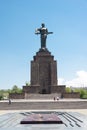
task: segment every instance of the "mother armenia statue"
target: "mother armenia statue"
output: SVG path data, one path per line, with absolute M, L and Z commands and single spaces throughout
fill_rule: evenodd
M 45 28 L 45 24 L 43 23 L 42 22 L 41 26 L 42 27 L 35 30 L 35 34 L 40 34 L 41 42 L 41 49 L 46 48 L 46 39 L 48 34 L 52 34 L 54 32 L 48 32 L 48 30 L 49 29 Z

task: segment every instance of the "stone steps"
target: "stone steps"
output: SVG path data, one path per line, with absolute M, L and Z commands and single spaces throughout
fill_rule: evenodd
M 26 94 L 25 97 L 27 99 L 40 99 L 41 100 L 42 99 L 47 100 L 51 100 L 55 97 L 56 98 L 57 97 L 61 97 L 61 93 L 55 93 L 51 94 Z

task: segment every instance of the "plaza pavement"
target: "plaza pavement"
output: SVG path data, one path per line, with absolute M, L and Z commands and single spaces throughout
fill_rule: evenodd
M 24 110 L 26 109 L 22 110 L 24 109 L 16 110 L 9 110 L 11 109 L 7 110 L 0 110 L 0 115 L 8 113 L 20 112 L 21 111 L 22 112 L 27 111 L 31 112 L 29 111 L 56 111 L 54 110 L 58 111 L 62 111 L 63 113 L 63 111 L 68 112 L 77 112 L 81 114 L 87 115 L 87 109 L 85 108 L 81 108 L 83 109 L 55 109 L 51 110 L 53 109 L 49 110 L 51 109 L 47 110 L 44 109 L 42 110 L 37 109 L 39 110 L 31 110 L 33 109 L 29 110 Z M 86 101 L 87 101 L 87 99 L 61 99 L 58 101 L 53 101 L 53 99 L 51 100 L 41 100 L 37 99 L 39 100 L 32 99 L 34 100 L 22 99 L 15 99 L 11 101 L 14 102 L 53 102 L 51 101 L 56 102 L 74 102 L 72 101 L 76 102 L 81 101 L 79 102 Z M 8 100 L 2 100 L 4 101 L 0 101 L 1 102 L 8 102 Z
M 52 102 L 53 101 L 54 103 L 54 99 L 11 99 L 12 102 Z M 63 98 L 65 99 L 59 99 L 60 102 L 72 102 L 75 101 L 73 102 L 82 101 L 87 101 L 87 99 L 76 99 L 68 98 L 70 99 Z M 8 102 L 8 100 L 1 100 L 0 102 Z M 56 99 L 55 102 L 57 101 Z
M 0 115 L 8 113 L 21 112 L 25 112 L 25 111 L 29 112 L 38 111 L 55 111 L 64 112 L 62 111 L 67 112 L 77 112 L 81 114 L 87 115 L 87 109 L 62 109 L 50 110 L 46 110 L 42 109 L 44 110 L 0 110 Z

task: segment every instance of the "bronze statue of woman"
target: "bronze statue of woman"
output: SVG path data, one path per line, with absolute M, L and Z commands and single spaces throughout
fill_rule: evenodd
M 48 32 L 48 30 L 49 29 L 45 28 L 45 24 L 43 22 L 41 25 L 42 27 L 35 30 L 35 34 L 40 34 L 41 42 L 41 48 L 46 48 L 46 39 L 48 34 L 52 34 L 54 32 Z

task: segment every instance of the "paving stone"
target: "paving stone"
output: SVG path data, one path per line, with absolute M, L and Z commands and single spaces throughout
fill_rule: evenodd
M 87 130 L 87 116 L 79 113 L 77 112 L 67 112 L 61 111 L 63 112 L 56 111 L 52 112 L 54 111 L 47 111 L 49 112 L 43 111 L 38 111 L 40 112 L 34 111 L 33 112 L 35 114 L 41 114 L 39 115 L 43 114 L 41 115 L 46 114 L 53 114 L 55 115 L 62 120 L 63 124 L 20 124 L 21 120 L 22 120 L 28 116 L 32 114 L 32 112 L 24 111 L 25 112 L 17 112 L 4 114 L 0 116 L 0 130 L 16 130 L 14 129 L 19 130 L 59 130 L 57 129 L 62 130 Z

